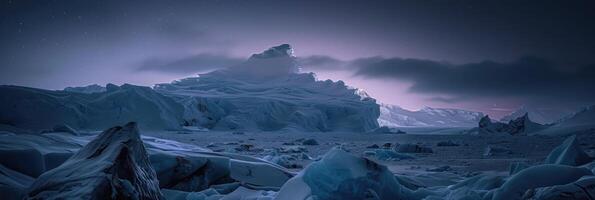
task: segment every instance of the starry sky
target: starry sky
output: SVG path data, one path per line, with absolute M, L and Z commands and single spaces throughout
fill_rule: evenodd
M 168 1 L 102 1 L 0 0 L 0 83 L 50 89 L 61 89 L 65 87 L 107 83 L 149 85 L 165 82 L 213 70 L 241 62 L 252 54 L 283 43 L 292 44 L 304 71 L 315 72 L 320 79 L 343 80 L 349 85 L 363 89 L 381 102 L 398 105 L 408 109 L 418 109 L 424 106 L 458 108 L 484 112 L 497 117 L 506 114 L 523 105 L 544 109 L 567 112 L 595 102 L 595 1 L 445 1 L 441 0 L 415 1 L 357 1 L 345 0 L 305 1 L 272 0 Z

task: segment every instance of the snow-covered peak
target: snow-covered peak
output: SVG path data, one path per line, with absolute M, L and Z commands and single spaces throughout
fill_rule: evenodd
M 380 107 L 381 115 L 378 121 L 382 125 L 392 127 L 414 126 L 417 127 L 470 127 L 475 126 L 480 119 L 484 115 L 483 113 L 458 109 L 424 107 L 420 110 L 414 111 L 407 110 L 395 105 L 381 104 Z
M 292 47 L 288 44 L 283 44 L 278 46 L 272 47 L 268 49 L 261 53 L 255 54 L 254 54 L 249 58 L 254 59 L 263 59 L 281 57 L 294 57 L 293 52 L 294 52 Z

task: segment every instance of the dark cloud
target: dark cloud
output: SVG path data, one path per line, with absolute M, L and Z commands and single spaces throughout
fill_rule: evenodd
M 314 55 L 312 56 L 302 57 L 298 58 L 298 62 L 302 69 L 306 71 L 332 70 L 343 70 L 347 68 L 346 65 L 348 62 L 340 60 L 334 58 L 329 56 L 319 55 Z
M 200 54 L 192 56 L 179 59 L 158 59 L 154 58 L 146 60 L 142 63 L 138 70 L 143 71 L 158 71 L 163 72 L 180 74 L 184 74 L 209 71 L 226 67 L 237 64 L 243 61 L 243 58 L 239 58 L 231 57 L 226 55 L 204 54 Z
M 447 102 L 459 101 L 466 98 L 491 97 L 497 98 L 506 97 L 534 100 L 565 100 L 591 102 L 595 100 L 595 65 L 577 67 L 559 66 L 547 60 L 531 57 L 525 57 L 515 61 L 506 63 L 487 61 L 477 63 L 461 64 L 453 64 L 429 60 L 393 58 L 384 59 L 378 58 L 357 60 L 353 63 L 358 66 L 354 75 L 371 78 L 392 79 L 407 81 L 413 84 L 410 89 L 411 92 L 418 93 L 451 95 L 452 98 L 437 97 L 432 100 Z

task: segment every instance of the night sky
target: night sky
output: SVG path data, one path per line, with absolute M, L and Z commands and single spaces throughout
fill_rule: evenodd
M 262 0 L 212 1 L 1 1 L 0 9 L 0 83 L 52 89 L 93 84 L 126 83 L 145 85 L 166 82 L 238 63 L 252 54 L 273 46 L 285 43 L 291 44 L 305 71 L 316 72 L 321 79 L 343 80 L 349 85 L 363 89 L 381 102 L 399 105 L 413 110 L 426 106 L 460 108 L 484 112 L 492 115 L 501 116 L 523 105 L 563 111 L 574 110 L 582 106 L 595 104 L 595 1 L 329 1 L 274 1 Z

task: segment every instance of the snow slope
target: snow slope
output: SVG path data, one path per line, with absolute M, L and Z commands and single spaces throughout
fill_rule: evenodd
M 577 112 L 562 119 L 547 129 L 546 129 L 535 134 L 546 135 L 566 135 L 571 134 L 586 133 L 590 134 L 595 133 L 595 106 L 589 106 Z
M 216 130 L 245 129 L 253 130 L 255 129 L 268 131 L 285 129 L 313 131 L 347 130 L 352 131 L 369 131 L 378 127 L 377 119 L 380 109 L 373 98 L 361 96 L 357 89 L 350 88 L 341 81 L 335 82 L 328 80 L 319 82 L 312 73 L 297 73 L 299 68 L 290 52 L 292 51 L 289 45 L 281 45 L 270 49 L 260 54 L 255 54 L 245 62 L 239 65 L 190 78 L 180 80 L 167 84 L 159 84 L 155 86 L 155 90 L 175 99 L 186 107 L 185 118 L 189 118 L 188 124 Z
M 381 126 L 396 127 L 474 127 L 484 115 L 483 113 L 456 109 L 437 108 L 425 107 L 417 111 L 412 111 L 404 109 L 398 106 L 386 104 L 380 104 L 380 116 L 378 121 Z

